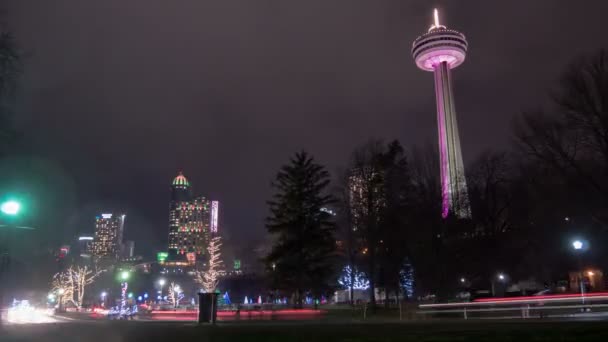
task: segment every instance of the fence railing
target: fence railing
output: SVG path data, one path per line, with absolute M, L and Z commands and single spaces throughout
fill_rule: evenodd
M 557 316 L 579 313 L 587 313 L 608 312 L 608 292 L 597 293 L 557 295 L 504 298 L 493 298 L 481 299 L 470 302 L 446 303 L 420 304 L 417 313 L 424 315 L 460 317 L 465 319 L 474 318 L 517 318 L 547 317 L 551 314 Z M 511 316 L 505 317 L 510 312 Z

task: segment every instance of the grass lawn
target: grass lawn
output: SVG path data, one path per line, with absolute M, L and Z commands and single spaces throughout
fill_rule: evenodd
M 514 321 L 506 322 L 474 321 L 409 323 L 395 324 L 367 323 L 335 324 L 328 322 L 255 322 L 225 323 L 214 326 L 198 326 L 194 324 L 155 322 L 106 322 L 72 323 L 10 327 L 8 331 L 0 332 L 0 341 L 36 341 L 133 342 L 139 341 L 146 342 L 160 341 L 169 342 L 202 341 L 267 341 L 329 341 L 333 342 L 344 341 L 608 341 L 608 322 L 566 322 Z

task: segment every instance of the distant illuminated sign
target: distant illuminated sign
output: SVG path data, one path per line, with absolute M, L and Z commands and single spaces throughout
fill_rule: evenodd
M 102 214 L 102 216 L 101 214 L 102 218 L 107 219 L 113 218 L 111 217 L 114 215 L 110 214 Z
M 332 210 L 328 208 L 324 207 L 323 207 L 319 210 L 321 211 L 330 214 L 328 215 L 336 216 L 336 213 Z
M 186 257 L 189 263 L 194 264 L 196 261 L 196 253 L 192 252 L 188 252 L 187 254 L 186 252 Z
M 217 233 L 218 229 L 218 220 L 219 202 L 217 201 L 212 201 L 211 214 L 211 224 L 210 231 L 214 233 Z
M 168 253 L 166 252 L 158 252 L 157 255 L 157 261 L 162 263 L 166 261 L 168 257 Z
M 62 259 L 66 257 L 69 253 L 70 248 L 68 247 L 70 246 L 61 246 L 59 251 L 58 256 L 57 254 L 58 259 Z
M 241 267 L 241 263 L 240 259 L 235 259 L 234 262 L 234 267 L 233 265 L 234 270 L 239 270 Z
M 88 236 L 81 236 L 83 237 L 79 237 L 79 241 L 91 241 L 95 238 Z

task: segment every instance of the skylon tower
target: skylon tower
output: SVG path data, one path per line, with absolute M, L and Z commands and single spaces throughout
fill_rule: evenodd
M 468 46 L 465 36 L 460 32 L 447 28 L 439 23 L 438 11 L 434 9 L 434 23 L 426 33 L 418 37 L 413 43 L 412 54 L 416 64 L 421 70 L 433 72 L 434 76 L 437 113 L 442 201 L 442 217 L 447 218 L 451 213 L 460 218 L 467 218 L 471 215 L 458 129 L 451 78 L 451 70 L 457 67 L 464 62 Z

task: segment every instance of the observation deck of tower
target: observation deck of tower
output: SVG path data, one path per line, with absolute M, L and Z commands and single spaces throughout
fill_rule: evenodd
M 451 70 L 457 67 L 464 62 L 468 46 L 465 35 L 455 30 L 449 29 L 439 23 L 438 10 L 434 9 L 434 23 L 427 32 L 417 38 L 413 43 L 412 54 L 416 64 L 420 69 L 434 73 L 438 129 L 442 203 L 442 217 L 447 218 L 451 213 L 460 218 L 468 218 L 471 214 L 460 143 L 451 79 Z

